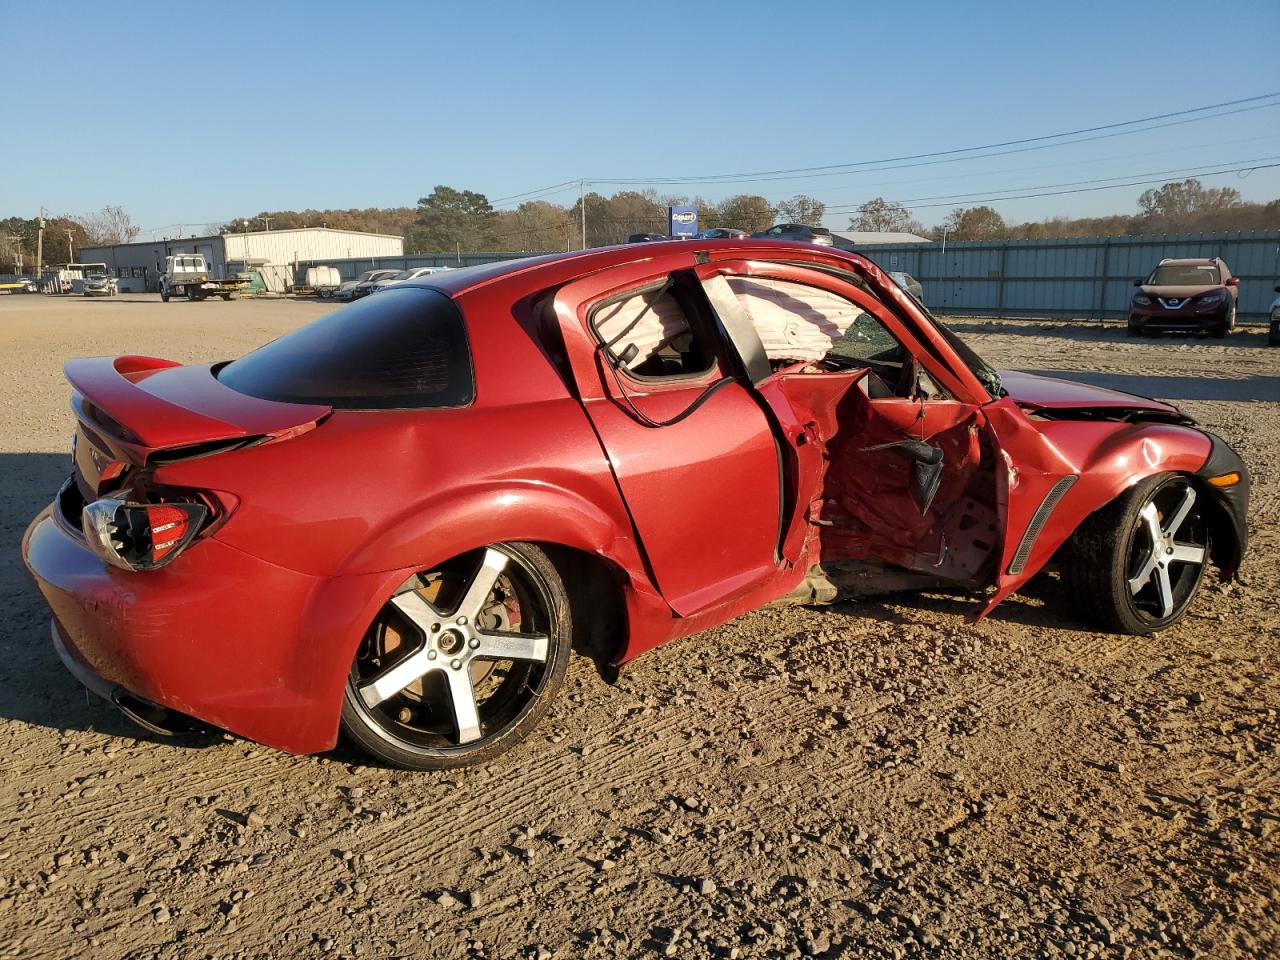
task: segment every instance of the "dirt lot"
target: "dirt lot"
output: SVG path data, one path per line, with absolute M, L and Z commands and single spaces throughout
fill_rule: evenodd
M 102 302 L 3 296 L 0 310 L 0 880 L 0 957 L 535 957 L 1276 956 L 1280 949 L 1280 762 L 1276 753 L 1280 639 L 1280 353 L 1254 332 L 1219 341 L 1130 341 L 1115 327 L 963 322 L 955 326 L 998 365 L 1056 373 L 1172 399 L 1239 448 L 1256 473 L 1251 552 L 1241 585 L 1211 585 L 1181 626 L 1149 640 L 1103 635 L 1081 627 L 1053 579 L 1042 578 L 977 627 L 965 622 L 975 602 L 933 595 L 820 609 L 769 609 L 641 658 L 611 689 L 582 660 L 573 666 L 567 691 L 543 729 L 497 764 L 461 774 L 412 775 L 358 765 L 350 753 L 295 758 L 230 737 L 185 746 L 147 739 L 76 685 L 50 650 L 46 613 L 16 556 L 21 531 L 65 477 L 72 422 L 60 368 L 68 356 L 132 352 L 201 361 L 234 355 L 329 309 L 306 302 L 169 303 L 133 296 Z

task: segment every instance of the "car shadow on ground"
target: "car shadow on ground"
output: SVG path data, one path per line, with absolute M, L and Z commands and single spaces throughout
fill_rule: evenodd
M 1023 372 L 1043 376 L 1064 379 L 1138 395 L 1173 400 L 1244 401 L 1280 402 L 1280 377 L 1252 375 L 1238 378 L 1215 378 L 1203 376 L 1178 377 L 1047 369 L 1030 369 Z
M 1045 323 L 1025 321 L 983 322 L 940 317 L 947 328 L 959 334 L 1003 335 L 1071 340 L 1081 342 L 1118 343 L 1127 342 L 1137 344 L 1153 342 L 1130 338 L 1125 327 L 1118 325 L 1102 325 L 1095 321 Z M 1174 334 L 1160 334 L 1153 338 L 1154 342 L 1166 342 L 1171 346 L 1181 345 L 1207 347 L 1266 348 L 1268 344 L 1267 326 L 1251 326 L 1246 328 L 1239 328 L 1227 338 L 1220 340 L 1209 337 Z
M 970 623 L 985 605 L 987 598 L 983 595 L 930 591 L 920 592 L 905 592 L 874 597 L 838 601 L 834 608 L 847 615 L 888 624 L 917 623 L 919 614 L 953 616 Z M 1057 576 L 1042 572 L 994 609 L 988 619 L 992 621 L 1013 623 L 1022 626 L 1078 633 L 1096 632 L 1096 627 L 1071 615 L 1071 605 Z

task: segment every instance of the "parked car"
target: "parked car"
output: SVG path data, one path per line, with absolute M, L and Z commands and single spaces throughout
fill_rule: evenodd
M 830 230 L 824 227 L 818 227 L 799 224 L 778 224 L 764 231 L 751 234 L 752 238 L 759 238 L 779 240 L 787 240 L 826 246 L 834 246 L 834 238 Z
M 389 287 L 423 278 L 450 269 L 442 266 L 428 266 L 409 269 L 378 280 L 369 289 L 370 294 L 377 293 Z
M 487 762 L 530 732 L 562 685 L 572 647 L 590 655 L 607 676 L 643 652 L 786 596 L 805 603 L 914 587 L 972 592 L 982 618 L 1053 559 L 1077 601 L 1062 612 L 1119 633 L 1150 634 L 1179 621 L 1211 565 L 1232 579 L 1245 549 L 1249 474 L 1237 454 L 1170 404 L 1093 386 L 993 369 L 860 255 L 807 244 L 712 241 L 607 248 L 432 274 L 339 309 L 232 362 L 187 365 L 141 356 L 71 360 L 66 367 L 78 419 L 72 475 L 25 532 L 21 554 L 52 611 L 52 643 L 72 674 L 153 729 L 187 729 L 198 721 L 293 752 L 329 750 L 341 731 L 377 760 L 419 770 Z
M 118 293 L 118 280 L 105 269 L 99 270 L 92 270 L 86 271 L 82 283 L 82 295 L 86 297 L 97 296 L 112 296 Z
M 669 239 L 666 235 L 658 233 L 634 233 L 627 237 L 626 243 L 634 243 L 657 242 L 665 241 Z
M 897 285 L 916 299 L 921 304 L 925 304 L 922 285 L 912 276 L 904 272 L 889 272 L 889 275 Z
M 1270 308 L 1269 319 L 1268 346 L 1280 346 L 1280 295 L 1272 303 Z M 1275 293 L 1280 294 L 1280 285 L 1274 288 Z
M 700 232 L 695 235 L 695 239 L 739 239 L 747 237 L 747 233 L 740 229 L 719 227 L 720 228 L 711 228 Z
M 1207 333 L 1222 339 L 1235 328 L 1239 279 L 1233 276 L 1222 258 L 1207 259 L 1163 259 L 1147 279 L 1133 281 L 1137 289 L 1132 299 L 1128 322 L 1128 335 L 1138 337 L 1157 332 Z
M 371 287 L 377 282 L 395 275 L 401 271 L 394 269 L 388 269 L 383 268 L 365 271 L 358 278 L 346 281 L 330 292 L 330 298 L 342 301 L 356 300 L 368 294 Z

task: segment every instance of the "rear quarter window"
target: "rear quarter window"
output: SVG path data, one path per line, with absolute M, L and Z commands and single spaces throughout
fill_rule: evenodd
M 471 403 L 475 393 L 474 376 L 463 316 L 453 300 L 438 291 L 417 287 L 387 290 L 337 310 L 222 367 L 216 374 L 221 382 L 237 392 L 267 400 L 298 403 L 321 403 L 344 409 L 383 409 L 456 407 Z

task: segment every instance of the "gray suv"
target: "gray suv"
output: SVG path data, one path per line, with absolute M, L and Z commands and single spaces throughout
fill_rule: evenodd
M 777 224 L 764 231 L 753 233 L 751 237 L 781 240 L 790 240 L 826 246 L 834 246 L 834 239 L 830 230 L 824 227 L 818 227 L 799 224 Z

